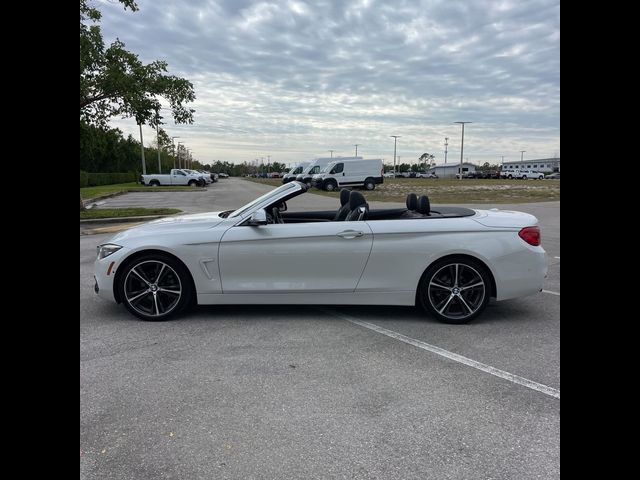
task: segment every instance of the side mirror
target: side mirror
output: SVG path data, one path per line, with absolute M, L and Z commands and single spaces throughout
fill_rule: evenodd
M 247 225 L 252 226 L 266 225 L 268 223 L 267 221 L 267 217 L 266 212 L 264 209 L 260 209 L 252 214 L 250 218 L 247 223 Z

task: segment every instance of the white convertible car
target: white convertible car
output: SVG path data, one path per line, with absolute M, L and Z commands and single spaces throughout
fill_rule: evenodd
M 293 181 L 273 190 L 236 210 L 179 216 L 152 221 L 119 233 L 98 248 L 95 270 L 95 291 L 101 297 L 123 304 L 131 313 L 144 320 L 163 320 L 194 304 L 416 305 L 425 309 L 440 321 L 459 324 L 469 322 L 483 311 L 491 297 L 502 300 L 534 294 L 542 289 L 547 270 L 546 253 L 540 245 L 540 231 L 535 217 L 526 213 L 498 210 L 476 210 L 459 207 L 442 207 L 432 211 L 427 196 L 408 195 L 407 208 L 371 210 L 361 192 L 342 190 L 339 205 L 334 211 L 292 211 L 296 197 L 308 191 L 304 183 Z

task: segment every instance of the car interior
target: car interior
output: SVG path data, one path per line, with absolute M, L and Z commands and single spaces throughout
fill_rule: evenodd
M 465 207 L 440 207 L 436 210 L 432 210 L 429 199 L 426 195 L 418 196 L 414 193 L 408 194 L 406 200 L 406 208 L 380 209 L 371 209 L 363 194 L 359 191 L 343 188 L 340 193 L 338 210 L 318 211 L 288 212 L 287 201 L 303 192 L 298 192 L 287 198 L 265 208 L 267 215 L 268 224 L 280 224 L 343 221 L 414 219 L 456 218 L 475 215 L 475 211 Z

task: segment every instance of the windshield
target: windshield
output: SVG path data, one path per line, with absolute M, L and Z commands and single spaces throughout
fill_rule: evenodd
M 321 173 L 326 173 L 330 172 L 331 169 L 335 166 L 336 162 L 331 162 L 321 170 Z
M 297 188 L 299 184 L 295 182 L 290 182 L 268 192 L 262 196 L 258 198 L 238 209 L 228 216 L 230 218 L 239 216 L 249 210 L 254 206 L 272 197 L 277 197 L 283 192 Z
M 293 174 L 298 174 L 302 173 L 303 167 L 300 166 L 296 168 L 291 172 L 289 173 Z

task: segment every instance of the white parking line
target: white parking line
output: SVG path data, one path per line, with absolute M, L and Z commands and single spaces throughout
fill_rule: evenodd
M 543 393 L 558 399 L 560 398 L 560 391 L 554 388 L 527 379 L 476 361 L 463 356 L 406 336 L 401 334 L 358 319 L 329 310 L 321 309 L 324 312 L 352 323 L 374 331 L 403 342 L 445 357 L 449 359 L 466 365 L 526 387 Z
M 545 293 L 551 294 L 553 295 L 560 296 L 560 293 L 558 292 L 556 292 L 545 290 L 543 288 L 542 292 Z

